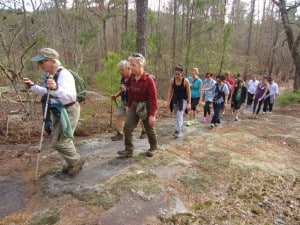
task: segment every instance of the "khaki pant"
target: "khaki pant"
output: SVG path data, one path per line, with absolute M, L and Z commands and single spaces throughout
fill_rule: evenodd
M 138 123 L 140 119 L 136 113 L 136 110 L 137 102 L 133 102 L 128 115 L 126 119 L 123 131 L 124 133 L 125 139 L 124 141 L 126 150 L 133 151 L 133 145 L 132 141 L 133 137 L 132 134 Z M 156 150 L 157 148 L 157 140 L 156 131 L 154 126 L 150 126 L 148 122 L 148 116 L 143 122 L 144 127 L 147 134 L 150 147 L 151 150 Z
M 52 114 L 53 120 L 53 128 L 52 147 L 60 153 L 65 160 L 69 166 L 74 166 L 80 160 L 80 156 L 77 152 L 75 146 L 73 142 L 73 139 L 66 137 L 63 133 L 60 121 L 60 118 Z M 78 102 L 77 102 L 71 106 L 66 108 L 70 121 L 73 131 L 74 132 L 76 128 L 80 115 L 80 106 Z

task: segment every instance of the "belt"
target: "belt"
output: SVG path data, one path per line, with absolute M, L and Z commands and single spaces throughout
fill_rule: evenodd
M 71 102 L 63 106 L 66 108 L 67 108 L 75 104 L 77 102 L 73 101 L 75 102 Z

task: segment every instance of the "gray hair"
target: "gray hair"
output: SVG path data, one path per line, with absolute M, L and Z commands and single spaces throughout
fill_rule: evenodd
M 53 59 L 54 63 L 54 66 L 57 67 L 61 66 L 61 62 L 57 59 Z
M 121 60 L 118 64 L 119 68 L 130 68 L 130 63 L 126 60 Z
M 144 66 L 146 65 L 146 61 L 143 55 L 139 53 L 133 53 L 130 57 L 129 55 L 128 61 L 133 60 L 134 60 L 140 65 Z

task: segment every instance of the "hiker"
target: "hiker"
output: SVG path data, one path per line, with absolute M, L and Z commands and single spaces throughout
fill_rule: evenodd
M 232 91 L 232 96 L 233 94 L 233 93 L 238 86 L 239 88 L 239 81 L 240 81 L 243 83 L 240 85 L 245 86 L 246 86 L 246 84 L 243 79 L 240 73 L 238 73 L 235 78 L 234 81 L 234 83 Z M 241 105 L 240 105 L 237 113 L 235 112 L 236 110 L 235 104 L 238 102 L 236 100 L 231 98 L 231 110 L 230 115 L 233 115 L 234 113 L 235 116 L 240 113 L 239 112 Z M 238 121 L 238 117 L 235 117 L 235 121 Z
M 191 103 L 190 120 L 185 124 L 188 126 L 195 124 L 197 124 L 196 113 L 196 108 L 199 103 L 201 94 L 201 91 L 202 81 L 200 77 L 198 77 L 199 71 L 199 69 L 195 67 L 192 70 L 191 76 L 190 76 L 187 78 L 190 84 L 191 96 Z
M 243 80 L 239 79 L 237 81 L 237 85 L 234 89 L 232 96 L 232 104 L 231 104 L 233 107 L 235 116 L 234 120 L 237 121 L 238 121 L 238 116 L 240 112 L 240 107 L 241 109 L 242 104 L 244 104 L 246 99 L 247 93 L 247 89 L 244 85 Z
M 201 121 L 203 123 L 210 122 L 212 118 L 211 115 L 211 111 L 210 106 L 213 101 L 214 94 L 213 90 L 209 90 L 211 91 L 202 91 L 202 95 L 201 99 L 203 100 L 204 98 L 204 116 Z M 216 81 L 212 79 L 213 75 L 212 73 L 208 72 L 206 74 L 206 78 L 203 83 L 203 88 L 205 89 L 209 89 L 215 85 Z
M 266 79 L 267 78 L 263 77 L 262 78 L 258 85 L 257 86 L 256 90 L 253 97 L 254 100 L 253 107 L 252 115 L 248 118 L 253 119 L 257 119 L 257 116 L 259 113 L 265 97 L 267 94 L 269 90 L 268 83 L 267 85 Z
M 222 110 L 222 109 L 226 107 L 229 91 L 228 87 L 225 83 L 225 76 L 222 74 L 220 74 L 216 76 L 216 83 L 213 87 L 205 89 L 202 90 L 207 91 L 213 90 L 214 94 L 213 103 L 214 114 L 211 121 L 211 126 L 212 128 L 218 126 L 216 125 L 220 124 L 220 114 Z
M 229 73 L 225 73 L 224 75 L 225 77 L 224 84 L 227 85 L 229 92 L 228 96 L 226 100 L 226 102 L 229 102 L 230 101 L 233 90 L 234 84 L 234 80 Z M 225 114 L 225 112 L 226 106 L 224 105 L 221 111 L 220 115 L 221 119 Z M 233 112 L 229 113 L 232 114 L 232 113 Z
M 256 75 L 253 75 L 252 80 L 249 80 L 248 84 L 247 82 L 247 90 L 248 88 L 247 97 L 247 106 L 246 106 L 247 108 L 251 107 L 251 106 L 253 102 L 253 97 L 256 90 L 257 86 L 259 82 Z
M 119 105 L 118 104 L 117 112 L 116 117 L 117 115 L 116 124 L 116 130 L 117 132 L 115 136 L 111 137 L 111 141 L 123 140 L 123 132 L 124 122 L 126 114 L 126 106 L 128 95 L 128 91 L 131 73 L 130 64 L 127 60 L 122 60 L 118 63 L 119 71 L 121 76 L 120 87 L 119 91 L 115 94 L 111 96 L 111 98 L 114 102 L 119 97 L 121 97 L 121 101 Z M 140 137 L 142 139 L 144 139 L 146 135 L 146 132 L 142 123 L 141 121 L 141 123 L 142 131 Z
M 149 143 L 151 148 L 146 152 L 146 156 L 152 157 L 154 153 L 157 148 L 157 139 L 155 127 L 157 108 L 157 95 L 156 86 L 154 81 L 152 77 L 147 75 L 147 73 L 144 68 L 146 61 L 143 55 L 138 53 L 134 53 L 127 59 L 130 63 L 131 73 L 131 78 L 129 83 L 128 98 L 126 106 L 126 110 L 127 116 L 124 126 L 123 130 L 124 134 L 124 138 L 125 150 L 117 152 L 120 157 L 133 157 L 133 141 L 132 134 L 134 130 L 137 126 L 139 120 L 142 120 L 147 134 Z
M 268 93 L 264 100 L 263 111 L 263 113 L 272 113 L 273 107 L 275 103 L 276 98 L 279 92 L 278 84 L 274 82 L 272 77 L 270 77 L 268 78 L 269 88 L 269 95 Z
M 167 103 L 170 107 L 170 111 L 172 112 L 176 115 L 175 130 L 175 131 L 173 135 L 176 139 L 180 136 L 180 132 L 182 128 L 184 112 L 188 111 L 191 107 L 191 95 L 190 84 L 188 80 L 184 77 L 183 72 L 183 68 L 179 65 L 175 67 L 175 77 L 170 80 L 169 85 L 167 97 Z
M 66 69 L 61 66 L 61 62 L 59 60 L 59 54 L 54 49 L 48 48 L 42 48 L 36 56 L 31 59 L 31 61 L 36 62 L 47 75 L 47 87 L 43 87 L 33 83 L 31 80 L 23 80 L 25 86 L 34 92 L 40 95 L 45 95 L 49 90 L 50 95 L 50 99 L 49 101 L 53 123 L 52 147 L 60 153 L 68 165 L 62 167 L 62 173 L 67 174 L 71 176 L 76 174 L 81 170 L 85 160 L 76 150 L 73 141 L 73 135 L 80 116 L 80 106 L 76 99 L 77 95 L 76 94 L 75 81 L 71 73 Z M 63 126 L 64 123 L 68 126 Z

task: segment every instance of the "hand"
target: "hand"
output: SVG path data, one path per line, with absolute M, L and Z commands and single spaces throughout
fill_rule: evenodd
M 188 103 L 187 106 L 187 107 L 190 111 L 191 107 L 191 103 Z
M 26 78 L 25 79 L 24 77 L 23 82 L 25 86 L 25 88 L 29 89 L 30 87 L 34 85 L 34 84 L 30 79 Z
M 57 88 L 57 83 L 55 81 L 52 76 L 49 76 L 46 81 L 47 85 L 47 87 L 51 90 L 56 90 Z
M 154 116 L 149 116 L 148 121 L 148 122 L 150 126 L 154 126 L 156 121 L 156 117 Z
M 111 99 L 114 100 L 116 100 L 116 95 L 111 95 Z
M 122 92 L 127 91 L 126 87 L 123 83 L 120 87 L 120 89 Z

